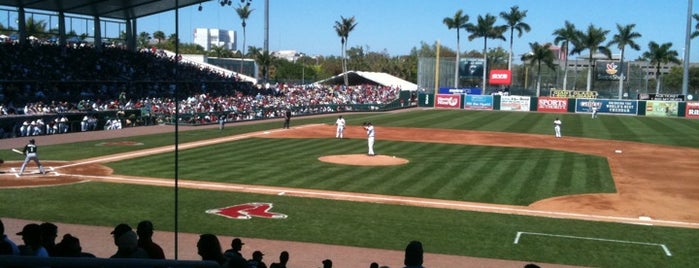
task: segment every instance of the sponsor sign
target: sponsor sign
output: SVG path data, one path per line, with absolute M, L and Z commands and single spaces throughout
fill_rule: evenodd
M 678 116 L 678 102 L 674 101 L 660 101 L 650 100 L 646 102 L 646 116 L 674 117 Z
M 598 60 L 595 64 L 595 75 L 597 80 L 614 81 L 618 81 L 621 75 L 623 80 L 626 80 L 626 76 L 622 74 L 628 67 L 628 62 L 626 62 L 621 66 L 618 61 L 606 61 Z
M 568 106 L 568 98 L 540 97 L 537 104 L 537 111 L 542 112 L 561 112 L 559 113 L 567 112 Z
M 461 107 L 461 95 L 453 94 L 437 94 L 436 97 L 435 107 L 438 108 L 443 108 L 460 109 Z
M 439 94 L 464 94 L 481 95 L 483 91 L 479 88 L 439 88 Z
M 550 96 L 552 97 L 567 98 L 586 98 L 590 99 L 591 98 L 595 98 L 599 95 L 597 91 L 583 91 L 563 90 L 551 90 L 550 92 Z
M 529 96 L 501 96 L 500 110 L 505 111 L 529 111 L 531 99 Z
M 471 110 L 493 110 L 493 96 L 489 95 L 466 95 L 464 103 L 464 109 Z
M 699 118 L 699 102 L 687 102 L 686 105 L 685 117 L 690 118 Z
M 482 79 L 484 72 L 484 64 L 483 59 L 477 58 L 467 58 L 463 59 L 460 59 L 459 64 L 459 77 L 465 79 Z
M 638 115 L 638 101 L 634 100 L 618 100 L 596 99 L 576 99 L 576 104 L 575 113 L 590 113 L 593 106 L 594 105 L 598 107 L 598 113 L 614 114 L 625 115 Z
M 272 203 L 245 203 L 247 204 L 242 204 L 221 208 L 207 210 L 206 213 L 211 214 L 217 215 L 233 219 L 242 219 L 246 220 L 250 219 L 254 217 L 270 219 L 286 219 L 287 215 L 279 213 L 271 212 L 269 211 L 273 208 Z
M 489 78 L 489 83 L 493 85 L 510 85 L 511 83 L 511 71 L 509 70 L 491 70 Z
M 638 94 L 638 99 L 641 100 L 650 100 L 669 101 L 684 101 L 685 97 L 684 95 L 678 94 L 663 94 L 645 93 L 641 93 L 643 94 Z

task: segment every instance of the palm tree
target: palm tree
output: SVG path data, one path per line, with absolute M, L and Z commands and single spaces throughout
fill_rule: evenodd
M 562 43 L 562 48 L 565 53 L 564 66 L 563 90 L 567 90 L 568 64 L 568 55 L 570 51 L 569 47 L 577 42 L 576 39 L 578 36 L 578 31 L 573 24 L 568 21 L 565 21 L 565 27 L 554 30 L 553 35 L 555 35 L 554 44 L 559 45 L 557 44 Z
M 651 41 L 648 46 L 648 50 L 642 54 L 642 58 L 646 60 L 655 65 L 656 94 L 658 94 L 660 90 L 660 83 L 659 81 L 661 64 L 673 63 L 680 64 L 681 62 L 678 57 L 678 52 L 675 50 L 671 50 L 672 44 L 671 42 L 665 43 L 661 45 L 658 44 L 653 41 Z
M 514 5 L 516 6 L 512 6 L 509 13 L 505 12 L 500 12 L 500 17 L 506 21 L 506 26 L 510 31 L 510 37 L 509 39 L 510 43 L 508 61 L 508 70 L 512 69 L 512 54 L 514 31 L 516 30 L 518 33 L 518 38 L 521 38 L 523 31 L 528 33 L 531 29 L 529 25 L 523 21 L 527 14 L 527 10 L 520 11 L 518 6 Z
M 250 5 L 249 3 L 245 5 L 243 5 L 239 4 L 238 8 L 235 9 L 235 10 L 242 22 L 241 24 L 243 29 L 243 42 L 242 47 L 243 51 L 241 54 L 240 66 L 239 73 L 243 73 L 243 58 L 245 54 L 246 34 L 246 21 L 254 10 L 255 9 L 250 9 Z
M 571 50 L 571 54 L 578 54 L 585 50 L 589 50 L 588 64 L 589 62 L 588 69 L 586 91 L 590 91 L 591 87 L 592 79 L 592 72 L 594 68 L 594 55 L 598 52 L 605 54 L 607 58 L 611 58 L 611 53 L 609 49 L 605 46 L 600 45 L 606 40 L 606 36 L 609 31 L 598 28 L 591 24 L 590 24 L 586 32 L 578 32 L 577 42 L 575 45 L 575 49 Z
M 506 40 L 503 34 L 508 27 L 504 25 L 500 26 L 494 26 L 497 19 L 496 17 L 490 14 L 486 14 L 485 17 L 478 15 L 478 23 L 474 25 L 475 24 L 468 23 L 466 27 L 467 32 L 471 33 L 468 38 L 470 42 L 474 39 L 482 37 L 484 40 L 483 55 L 484 59 L 483 74 L 483 80 L 482 87 L 483 93 L 485 93 L 487 82 L 486 76 L 487 70 L 487 39 L 499 39 L 504 41 Z
M 537 42 L 529 43 L 531 50 L 532 51 L 522 56 L 521 60 L 525 62 L 528 61 L 532 67 L 537 66 L 537 86 L 536 97 L 540 96 L 541 80 L 541 64 L 544 63 L 548 67 L 553 70 L 555 70 L 555 66 L 553 62 L 555 57 L 554 52 L 550 49 L 551 45 L 550 43 L 545 44 L 542 46 Z
M 617 24 L 618 33 L 614 35 L 612 39 L 607 45 L 610 46 L 616 44 L 621 51 L 620 58 L 620 67 L 621 72 L 619 76 L 618 98 L 622 99 L 624 79 L 624 72 L 628 70 L 624 70 L 624 61 L 625 47 L 628 46 L 633 49 L 638 51 L 641 47 L 633 40 L 641 37 L 641 34 L 632 30 L 637 25 L 631 24 L 623 26 L 619 24 Z
M 158 30 L 153 33 L 153 38 L 154 38 L 159 41 L 157 42 L 160 44 L 164 39 L 165 41 L 165 33 L 162 31 Z
M 30 36 L 41 37 L 45 37 L 46 34 L 47 22 L 43 20 L 36 20 L 32 17 L 29 17 L 26 21 L 25 30 L 27 37 Z
M 349 34 L 356 26 L 355 17 L 353 16 L 349 18 L 345 18 L 341 16 L 341 21 L 335 21 L 334 29 L 341 40 L 342 58 L 342 68 L 344 76 L 344 83 L 346 87 L 348 85 L 347 68 L 347 64 L 345 55 L 347 48 L 347 42 Z
M 453 17 L 445 17 L 442 22 L 450 29 L 456 29 L 457 38 L 456 55 L 456 59 L 454 79 L 454 87 L 458 89 L 459 79 L 460 50 L 460 29 L 465 28 L 469 19 L 469 16 L 464 14 L 460 8 Z

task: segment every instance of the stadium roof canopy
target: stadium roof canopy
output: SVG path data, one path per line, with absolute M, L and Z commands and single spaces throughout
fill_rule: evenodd
M 402 90 L 407 90 L 412 91 L 417 90 L 418 86 L 415 84 L 392 75 L 386 73 L 378 72 L 350 71 L 347 72 L 349 86 L 350 85 L 361 85 L 366 84 L 387 86 L 398 87 Z M 328 84 L 335 85 L 344 84 L 344 73 L 316 82 L 316 84 Z
M 59 12 L 104 18 L 118 19 L 120 20 L 135 19 L 156 14 L 181 8 L 209 1 L 210 0 L 108 0 L 73 0 L 67 1 L 45 0 L 0 0 L 0 6 L 22 7 L 29 9 L 48 11 Z

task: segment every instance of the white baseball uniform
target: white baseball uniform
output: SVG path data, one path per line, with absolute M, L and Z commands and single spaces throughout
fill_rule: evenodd
M 374 146 L 375 136 L 375 131 L 373 125 L 369 124 L 370 125 L 365 126 L 366 132 L 367 130 L 368 151 L 368 155 L 373 156 L 375 155 L 373 147 Z
M 561 127 L 562 123 L 560 119 L 556 118 L 553 123 L 554 123 L 554 125 L 555 137 L 558 138 L 562 137 L 561 132 Z
M 345 126 L 346 123 L 344 118 L 341 116 L 339 116 L 335 124 L 337 125 L 336 132 L 336 138 L 338 138 L 342 139 Z

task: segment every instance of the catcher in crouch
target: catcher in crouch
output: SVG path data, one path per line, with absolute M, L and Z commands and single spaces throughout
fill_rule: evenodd
M 38 158 L 37 151 L 37 146 L 34 139 L 30 139 L 28 144 L 25 146 L 23 152 L 25 156 L 26 156 L 19 173 L 20 177 L 23 173 L 28 163 L 33 160 L 38 166 L 41 174 L 45 174 L 45 171 Z

